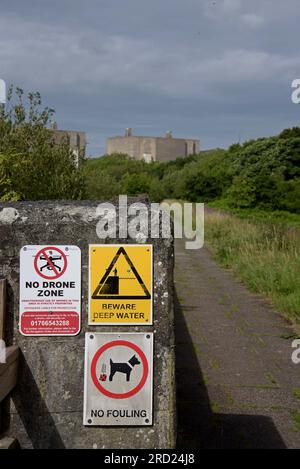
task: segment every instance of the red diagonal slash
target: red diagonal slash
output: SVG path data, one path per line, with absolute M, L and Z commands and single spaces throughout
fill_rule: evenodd
M 60 274 L 56 268 L 53 263 L 48 256 L 46 252 L 46 249 L 45 249 L 41 251 L 40 255 L 42 254 L 44 255 L 46 260 L 48 264 L 48 266 L 49 264 L 54 272 L 55 272 L 57 278 L 58 276 L 59 278 Z
M 39 251 L 35 257 L 34 263 L 34 267 L 37 273 L 37 274 L 46 279 L 55 279 L 60 277 L 65 273 L 67 266 L 67 260 L 66 256 L 63 251 L 62 252 L 59 248 L 52 246 L 48 246 L 43 248 Z M 62 257 L 64 264 L 64 265 L 61 272 L 58 272 L 58 271 L 54 264 L 50 259 L 47 253 L 47 251 L 52 251 L 58 253 Z M 50 275 L 44 275 L 40 270 L 37 264 L 38 260 L 40 256 L 44 256 L 46 261 L 50 267 L 51 267 L 54 274 L 55 275 L 48 276 Z

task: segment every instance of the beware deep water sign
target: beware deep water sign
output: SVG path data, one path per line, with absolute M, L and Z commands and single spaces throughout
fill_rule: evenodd
M 102 324 L 125 324 L 129 325 L 140 324 L 152 325 L 152 245 L 123 245 L 89 245 L 89 325 Z
M 32 336 L 46 336 L 50 335 L 57 336 L 75 335 L 79 333 L 80 329 L 81 293 L 81 250 L 76 246 L 24 246 L 20 252 L 20 331 L 23 335 Z
M 134 425 L 143 426 L 152 424 L 153 352 L 153 333 L 86 333 L 85 339 L 85 373 L 84 396 L 84 412 L 83 423 L 88 426 L 99 425 Z

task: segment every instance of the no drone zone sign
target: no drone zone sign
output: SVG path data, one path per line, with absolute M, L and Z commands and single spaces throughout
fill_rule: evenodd
M 20 252 L 20 308 L 19 329 L 22 334 L 28 336 L 61 336 L 76 335 L 80 332 L 81 292 L 81 252 L 78 246 L 37 246 L 29 245 L 23 247 Z
M 130 325 L 152 325 L 152 245 L 89 245 L 89 325 L 115 325 L 119 324 Z
M 92 333 L 86 333 L 85 340 L 85 372 L 84 395 L 84 411 L 83 424 L 88 426 L 107 425 L 121 426 L 134 425 L 143 426 L 152 425 L 152 402 L 153 372 L 152 368 L 153 358 L 153 333 Z

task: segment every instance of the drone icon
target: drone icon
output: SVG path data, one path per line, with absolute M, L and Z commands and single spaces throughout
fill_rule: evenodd
M 40 255 L 39 259 L 42 261 L 46 261 L 46 265 L 45 263 L 40 269 L 40 273 L 41 272 L 45 269 L 52 271 L 53 269 L 53 267 L 59 271 L 60 273 L 61 271 L 61 267 L 55 263 L 55 261 L 62 260 L 62 256 L 58 256 L 52 255 L 46 257 L 45 255 Z

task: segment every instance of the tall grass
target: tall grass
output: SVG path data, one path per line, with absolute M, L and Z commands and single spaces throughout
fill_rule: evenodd
M 291 231 L 280 226 L 251 222 L 226 215 L 210 213 L 205 216 L 205 230 L 206 244 L 214 254 L 221 264 L 232 269 L 247 285 L 251 290 L 265 295 L 271 300 L 275 307 L 300 324 L 300 233 Z

